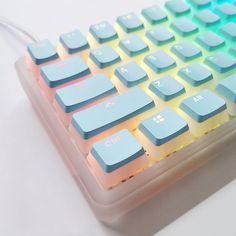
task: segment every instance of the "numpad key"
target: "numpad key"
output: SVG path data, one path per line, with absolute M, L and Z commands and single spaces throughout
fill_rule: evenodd
M 236 119 L 236 52 L 235 48 L 236 34 L 236 1 L 214 0 L 168 0 L 163 8 L 156 5 L 143 8 L 140 14 L 132 12 L 118 16 L 114 26 L 106 21 L 90 25 L 88 36 L 83 34 L 77 29 L 60 35 L 57 46 L 53 44 L 47 39 L 28 45 L 26 55 L 16 62 L 16 68 L 23 86 L 31 101 L 62 156 L 66 161 L 73 176 L 83 191 L 98 217 L 104 221 L 110 221 L 126 213 L 174 182 L 210 159 L 209 151 L 235 137 Z

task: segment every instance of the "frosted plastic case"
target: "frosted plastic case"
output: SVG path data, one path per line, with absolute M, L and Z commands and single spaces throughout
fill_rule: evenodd
M 125 182 L 110 190 L 104 190 L 96 180 L 88 163 L 77 148 L 74 142 L 55 112 L 52 106 L 45 97 L 33 76 L 26 66 L 24 56 L 16 62 L 15 66 L 22 85 L 39 117 L 44 125 L 47 131 L 81 190 L 97 216 L 102 221 L 107 222 L 116 221 L 117 219 L 159 193 L 164 189 L 190 173 L 208 161 L 217 156 L 217 154 L 225 148 L 227 143 L 235 139 L 236 141 L 236 120 L 235 118 L 191 144 L 161 161 Z

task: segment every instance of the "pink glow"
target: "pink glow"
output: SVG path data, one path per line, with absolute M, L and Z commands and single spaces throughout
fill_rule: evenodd
M 127 179 L 132 176 L 133 176 L 147 168 L 148 164 L 148 158 L 144 155 L 132 161 L 120 168 L 110 173 L 107 173 L 103 171 L 99 164 L 90 152 L 87 158 L 87 159 L 92 169 L 92 170 L 99 181 L 105 189 L 109 189 L 109 188 L 117 185 L 122 181 Z

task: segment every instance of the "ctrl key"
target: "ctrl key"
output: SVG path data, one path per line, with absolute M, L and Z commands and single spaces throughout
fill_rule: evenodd
M 142 146 L 130 132 L 126 129 L 122 129 L 122 130 L 102 140 L 95 143 L 94 144 L 88 156 L 88 161 L 91 167 L 93 172 L 101 184 L 106 190 L 117 185 L 123 181 L 135 175 L 142 170 L 147 167 L 148 161 L 145 155 L 144 150 Z

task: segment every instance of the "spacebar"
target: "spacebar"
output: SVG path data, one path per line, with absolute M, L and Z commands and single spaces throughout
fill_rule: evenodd
M 87 109 L 74 114 L 71 121 L 73 126 L 84 139 L 88 139 L 103 131 L 121 123 L 122 122 L 139 114 L 146 111 L 151 108 L 155 105 L 151 97 L 148 96 L 145 92 L 138 88 L 133 88 L 122 94 L 115 96 L 110 99 L 103 102 Z

